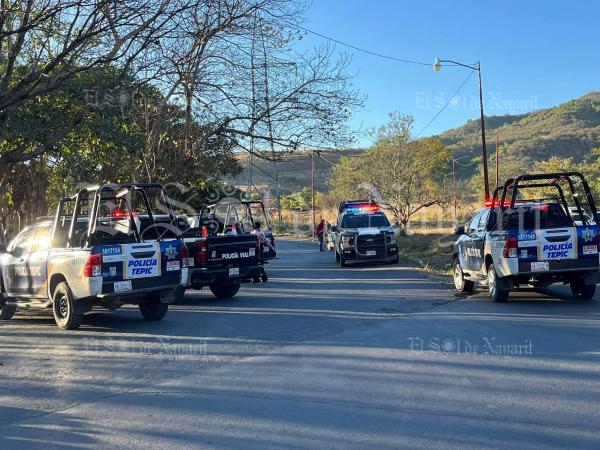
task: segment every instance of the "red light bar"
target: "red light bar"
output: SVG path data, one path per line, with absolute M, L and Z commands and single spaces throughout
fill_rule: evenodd
M 486 200 L 485 201 L 485 207 L 500 206 L 500 202 L 499 201 L 495 201 L 495 203 L 492 199 L 488 199 Z M 506 207 L 510 206 L 511 205 L 511 201 L 510 200 L 506 200 L 503 202 L 503 206 Z
M 112 218 L 117 219 L 117 220 L 124 219 L 127 215 L 128 214 L 124 211 L 120 209 L 114 209 L 112 213 Z

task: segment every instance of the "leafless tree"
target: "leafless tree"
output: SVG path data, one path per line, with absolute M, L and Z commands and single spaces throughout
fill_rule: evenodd
M 140 154 L 145 169 L 144 178 L 154 179 L 158 174 L 157 161 L 164 161 L 173 145 L 164 145 L 165 131 L 179 113 L 178 107 L 185 109 L 182 163 L 191 152 L 205 151 L 215 145 L 249 150 L 262 157 L 276 158 L 301 146 L 330 145 L 347 142 L 351 134 L 345 126 L 354 106 L 360 105 L 360 99 L 351 86 L 347 72 L 348 58 L 336 56 L 334 47 L 326 45 L 305 53 L 295 52 L 293 43 L 304 36 L 297 25 L 302 21 L 306 4 L 301 0 L 0 0 L 0 142 L 6 142 L 7 128 L 12 117 L 28 102 L 57 91 L 68 81 L 99 67 L 109 67 L 123 75 L 133 76 L 160 92 L 161 105 L 145 112 L 146 142 Z M 0 166 L 33 160 L 53 148 L 99 104 L 83 101 L 55 130 L 35 139 L 25 135 L 0 150 Z M 103 84 L 100 98 L 111 87 Z
M 169 27 L 173 18 L 190 4 L 173 0 L 131 0 L 125 1 L 97 0 L 0 0 L 0 127 L 0 141 L 4 138 L 7 124 L 22 106 L 33 99 L 51 94 L 62 87 L 67 81 L 100 66 L 116 65 L 125 75 L 143 51 L 156 44 L 155 40 Z M 55 145 L 94 108 L 94 104 L 85 104 L 57 130 L 40 142 L 25 137 L 0 155 L 0 167 L 13 163 L 31 160 L 43 154 Z

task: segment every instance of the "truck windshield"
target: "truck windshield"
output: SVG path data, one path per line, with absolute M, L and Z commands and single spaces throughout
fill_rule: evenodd
M 342 220 L 341 228 L 357 228 L 380 227 L 389 227 L 390 224 L 386 216 L 382 214 L 370 215 L 372 214 L 367 214 L 363 215 L 345 215 Z

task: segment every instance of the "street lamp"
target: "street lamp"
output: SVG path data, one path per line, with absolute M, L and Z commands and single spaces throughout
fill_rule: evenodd
M 483 104 L 482 83 L 480 63 L 479 61 L 474 65 L 469 65 L 450 60 L 443 60 L 437 57 L 436 56 L 433 66 L 433 70 L 437 72 L 441 71 L 442 63 L 446 63 L 460 66 L 475 70 L 478 72 L 479 86 L 480 112 L 481 122 L 482 152 L 484 175 L 485 198 L 487 201 L 490 197 L 488 169 L 488 163 L 486 143 L 485 133 Z

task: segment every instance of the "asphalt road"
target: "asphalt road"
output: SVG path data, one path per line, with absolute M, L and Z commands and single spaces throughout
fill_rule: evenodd
M 600 437 L 600 303 L 559 299 L 566 291 L 558 289 L 543 294 L 517 293 L 508 304 L 493 304 L 483 295 L 459 299 L 449 286 L 404 266 L 336 268 L 333 254 L 317 252 L 313 243 L 278 241 L 280 259 L 271 265 L 269 284 L 244 286 L 235 299 L 219 302 L 204 292 L 186 294 L 186 304 L 173 307 L 163 322 L 144 322 L 136 309 L 91 312 L 79 331 L 59 331 L 50 315 L 18 314 L 12 321 L 0 323 L 0 449 L 23 448 L 111 447 L 118 448 L 443 448 L 530 448 L 599 447 Z

